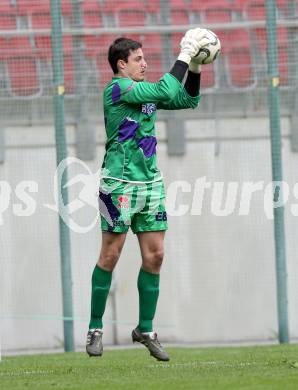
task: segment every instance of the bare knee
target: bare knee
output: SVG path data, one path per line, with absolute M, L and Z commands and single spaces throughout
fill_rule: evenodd
M 147 271 L 153 273 L 159 273 L 159 272 L 161 268 L 164 256 L 164 252 L 162 249 L 158 249 L 146 254 L 143 259 L 143 268 Z
M 120 256 L 121 251 L 116 249 L 112 249 L 111 247 L 111 249 L 103 251 L 100 254 L 99 259 L 97 264 L 102 268 L 109 271 L 112 271 L 115 267 L 117 263 Z

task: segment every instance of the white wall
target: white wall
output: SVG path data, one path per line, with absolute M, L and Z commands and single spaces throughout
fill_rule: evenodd
M 206 191 L 201 215 L 170 216 L 166 244 L 166 256 L 162 271 L 160 297 L 155 325 L 162 340 L 193 342 L 220 342 L 276 339 L 277 327 L 273 222 L 266 217 L 264 210 L 264 190 L 253 194 L 249 216 L 238 215 L 240 196 L 238 192 L 235 211 L 228 216 L 215 216 L 211 209 L 212 188 Z M 12 193 L 9 209 L 3 213 L 0 238 L 1 250 L 0 254 L 1 334 L 3 350 L 34 348 L 51 348 L 61 346 L 63 337 L 58 227 L 57 214 L 43 205 L 53 203 L 53 179 L 55 168 L 54 129 L 40 128 L 6 128 L 7 151 L 5 164 L 0 165 L 0 180 L 6 180 L 14 191 L 19 181 L 30 180 L 38 182 L 38 192 L 31 194 L 36 203 L 36 210 L 32 216 L 16 216 L 12 207 L 21 201 Z M 239 182 L 240 188 L 244 181 L 264 181 L 266 186 L 271 179 L 270 145 L 267 119 L 227 119 L 220 121 L 188 121 L 186 128 L 188 142 L 186 155 L 182 157 L 169 157 L 166 152 L 164 123 L 158 123 L 159 143 L 158 150 L 159 164 L 164 174 L 167 188 L 177 179 L 189 182 L 190 192 L 179 192 L 176 206 L 182 205 L 198 207 L 198 199 L 194 194 L 195 180 L 205 176 L 208 182 Z M 76 346 L 84 345 L 88 322 L 90 297 L 90 279 L 100 246 L 100 230 L 98 225 L 86 234 L 71 232 L 74 313 Z M 136 281 L 140 260 L 136 239 L 130 232 L 120 261 L 114 275 L 116 282 L 117 332 L 120 344 L 129 342 L 131 331 L 138 319 L 138 301 Z M 291 338 L 298 338 L 297 242 L 298 223 L 287 204 L 285 213 L 286 221 L 287 256 L 289 276 L 289 313 Z M 283 163 L 284 179 L 292 189 L 298 178 L 298 156 L 290 152 L 288 122 L 285 118 L 282 122 L 283 138 Z M 96 211 L 93 207 L 87 205 L 71 216 L 78 222 L 87 224 L 94 219 Z M 109 301 L 105 319 L 105 342 L 113 343 L 112 309 Z M 96 161 L 87 164 L 94 174 L 100 166 L 104 151 L 103 146 L 98 146 Z M 75 200 L 82 187 L 81 183 L 70 186 L 70 201 Z M 82 173 L 82 168 L 73 166 L 70 172 L 70 179 L 75 172 Z M 74 136 L 73 128 L 68 128 L 68 139 L 73 142 Z M 103 129 L 98 128 L 98 141 L 104 140 Z M 215 133 L 224 138 L 217 145 L 213 138 Z M 71 147 L 69 151 L 73 155 L 75 150 Z M 296 203 L 292 195 L 290 201 Z

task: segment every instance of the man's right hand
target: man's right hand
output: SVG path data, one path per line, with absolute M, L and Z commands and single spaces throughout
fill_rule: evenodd
M 200 48 L 200 46 L 197 40 L 191 36 L 187 36 L 185 35 L 182 39 L 180 43 L 181 50 L 178 59 L 189 64 L 191 60 L 191 58 L 197 55 Z
M 180 43 L 181 52 L 178 58 L 179 59 L 189 64 L 190 66 L 190 70 L 195 73 L 200 73 L 201 68 L 195 61 L 191 61 L 191 58 L 195 57 L 198 53 L 200 49 L 204 46 L 209 43 L 209 39 L 205 37 L 206 32 L 205 29 L 196 28 L 194 29 L 189 29 L 185 34 Z
M 204 47 L 205 45 L 209 43 L 209 39 L 206 36 L 206 29 L 198 28 L 194 28 L 196 29 L 190 29 L 187 31 L 182 39 L 181 44 L 184 38 L 190 38 L 195 39 L 198 43 L 200 48 Z

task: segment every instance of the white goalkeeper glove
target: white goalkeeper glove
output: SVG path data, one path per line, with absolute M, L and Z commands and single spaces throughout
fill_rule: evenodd
M 181 41 L 180 44 L 181 50 L 178 59 L 188 64 L 190 63 L 192 57 L 194 57 L 198 52 L 200 48 L 199 44 L 195 38 L 189 37 L 184 36 Z
M 194 38 L 198 43 L 200 48 L 205 46 L 206 44 L 210 43 L 208 38 L 206 36 L 206 29 L 196 28 L 194 29 L 189 29 L 185 34 L 181 42 L 182 42 L 184 38 Z
M 197 29 L 189 29 L 185 34 L 180 43 L 181 49 L 185 43 L 185 42 L 189 42 L 195 40 L 197 43 L 196 47 L 198 47 L 198 49 L 194 55 L 191 55 L 191 57 L 194 57 L 202 47 L 209 43 L 209 39 L 205 37 L 206 30 L 199 28 L 195 28 Z M 189 70 L 194 73 L 200 73 L 201 71 L 201 65 L 196 62 L 191 60 L 189 63 Z

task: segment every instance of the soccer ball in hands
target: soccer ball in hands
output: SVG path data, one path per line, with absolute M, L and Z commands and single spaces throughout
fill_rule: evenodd
M 210 30 L 206 29 L 202 29 L 205 33 L 204 37 L 202 38 L 206 38 L 209 42 L 201 48 L 196 56 L 192 58 L 192 61 L 196 62 L 198 64 L 208 64 L 212 63 L 216 59 L 220 52 L 221 48 L 221 44 L 219 39 L 215 33 Z

